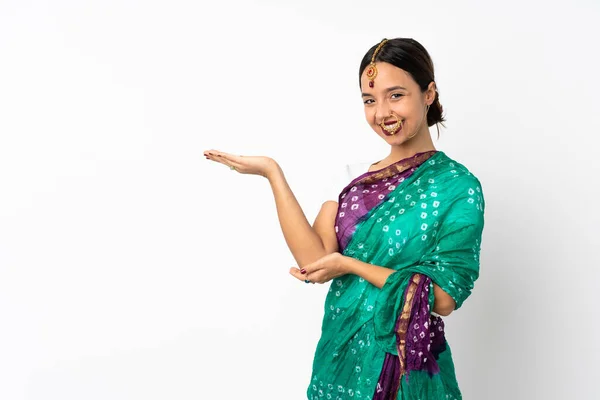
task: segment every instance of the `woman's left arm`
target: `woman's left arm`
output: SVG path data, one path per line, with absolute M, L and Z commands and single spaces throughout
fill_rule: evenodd
M 397 271 L 392 269 L 363 262 L 354 258 L 336 252 L 328 255 L 315 262 L 305 266 L 303 269 L 291 268 L 290 273 L 300 280 L 308 280 L 314 283 L 324 283 L 343 275 L 348 274 L 358 275 L 378 288 L 381 289 L 390 275 Z M 453 298 L 434 283 L 434 295 L 435 299 L 434 304 L 433 311 L 442 316 L 447 316 L 454 310 L 456 304 Z
M 396 271 L 392 269 L 366 263 L 351 257 L 344 256 L 342 255 L 341 263 L 345 265 L 345 269 L 350 273 L 357 275 L 361 277 L 375 286 L 381 289 L 390 275 Z M 434 304 L 433 311 L 442 316 L 448 316 L 455 308 L 455 302 L 453 298 L 441 289 L 438 285 L 434 283 L 434 295 L 435 299 Z

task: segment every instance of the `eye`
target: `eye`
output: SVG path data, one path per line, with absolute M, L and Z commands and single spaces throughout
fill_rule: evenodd
M 375 101 L 372 99 L 368 99 L 364 101 L 364 104 L 367 105 L 371 104 Z
M 395 93 L 390 96 L 394 99 L 398 99 L 402 97 L 404 95 L 399 93 Z

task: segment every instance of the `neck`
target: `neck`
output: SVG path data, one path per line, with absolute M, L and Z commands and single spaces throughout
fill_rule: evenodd
M 426 126 L 414 137 L 398 145 L 392 145 L 391 148 L 389 158 L 393 162 L 408 158 L 418 153 L 429 151 L 436 150 L 430 135 L 429 128 Z

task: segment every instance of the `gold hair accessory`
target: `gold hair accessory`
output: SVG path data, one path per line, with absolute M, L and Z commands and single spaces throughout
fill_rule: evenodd
M 369 87 L 372 88 L 374 87 L 374 80 L 377 75 L 377 69 L 375 63 L 375 59 L 378 53 L 381 49 L 383 46 L 388 40 L 384 38 L 379 44 L 373 53 L 371 61 L 367 69 L 366 74 L 366 75 L 369 80 Z

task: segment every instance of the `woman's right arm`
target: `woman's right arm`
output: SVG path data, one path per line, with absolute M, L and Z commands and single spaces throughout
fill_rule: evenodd
M 279 165 L 273 160 L 266 176 L 271 186 L 275 200 L 278 217 L 285 240 L 299 268 L 338 250 L 338 245 L 334 227 L 338 203 L 333 201 L 325 201 L 312 226 L 309 223 L 302 209 L 290 188 Z
M 337 210 L 337 202 L 329 201 L 324 203 L 313 225 L 309 224 L 302 209 L 298 203 L 287 182 L 281 169 L 275 160 L 269 157 L 261 156 L 241 156 L 230 154 L 216 150 L 205 150 L 204 154 L 207 159 L 226 165 L 242 174 L 251 174 L 266 177 L 270 183 L 274 196 L 280 224 L 287 244 L 299 268 L 338 250 L 337 240 L 334 227 Z

